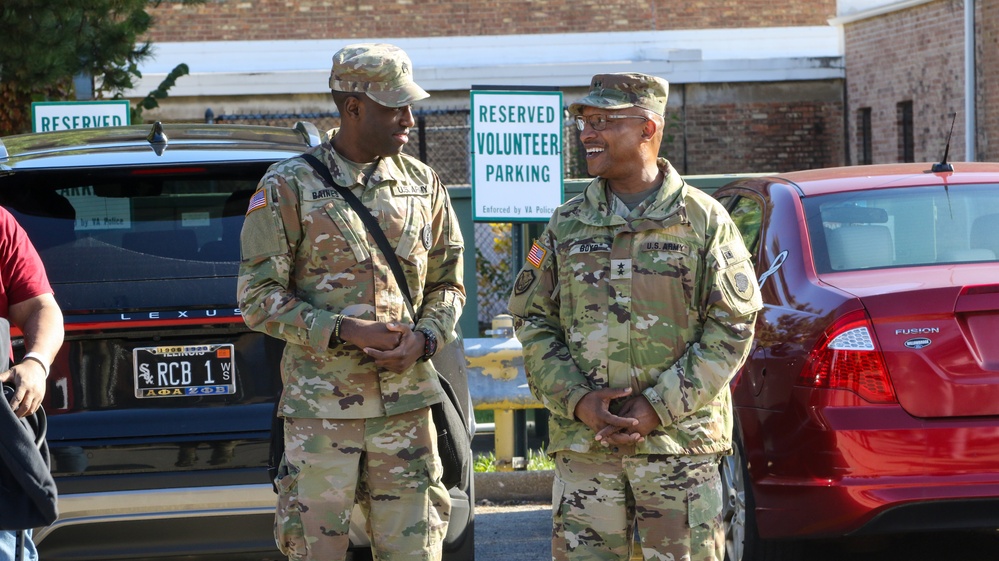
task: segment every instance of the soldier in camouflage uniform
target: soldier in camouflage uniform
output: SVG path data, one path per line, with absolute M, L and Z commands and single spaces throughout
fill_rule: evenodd
M 755 316 L 762 303 L 749 254 L 733 222 L 719 203 L 686 183 L 665 159 L 658 158 L 669 83 L 651 75 L 627 73 L 594 76 L 589 94 L 569 107 L 580 129 L 589 173 L 596 177 L 582 193 L 557 209 L 517 277 L 510 301 L 532 391 L 551 413 L 549 453 L 555 456 L 556 476 L 553 488 L 553 560 L 629 560 L 637 527 L 644 560 L 720 561 L 725 557 L 719 460 L 732 446 L 732 412 L 728 384 L 750 350 Z
M 403 51 L 389 44 L 348 45 L 334 55 L 330 86 L 341 117 L 341 128 L 311 153 L 328 166 L 336 182 L 351 189 L 377 219 L 398 256 L 420 317 L 410 317 L 404 297 L 381 251 L 347 202 L 300 157 L 275 163 L 262 178 L 248 208 L 241 237 L 242 259 L 237 292 L 246 325 L 287 342 L 281 364 L 283 385 L 278 413 L 285 418 L 285 455 L 279 471 L 275 535 L 278 546 L 290 559 L 328 561 L 346 558 L 350 513 L 356 501 L 368 517 L 368 532 L 376 558 L 382 561 L 439 559 L 450 513 L 429 405 L 441 400 L 442 390 L 430 359 L 438 345 L 452 340 L 465 297 L 462 276 L 463 239 L 447 192 L 433 169 L 401 152 L 414 121 L 410 104 L 429 95 L 413 81 L 411 63 Z

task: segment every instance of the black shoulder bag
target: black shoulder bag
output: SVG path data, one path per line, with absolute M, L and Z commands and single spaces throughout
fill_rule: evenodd
M 443 465 L 442 482 L 449 488 L 463 484 L 468 478 L 472 461 L 470 444 L 471 438 L 469 427 L 462 414 L 463 407 L 446 375 L 440 374 L 438 378 L 444 393 L 442 401 L 431 406 L 433 419 L 438 435 L 437 451 Z M 301 155 L 330 185 L 336 189 L 358 215 L 388 261 L 394 276 L 403 293 L 412 318 L 416 321 L 418 317 L 413 306 L 408 284 L 394 249 L 371 213 L 349 189 L 337 184 L 327 166 L 310 153 Z M 465 360 L 462 340 L 460 336 L 452 342 L 441 346 L 431 360 L 436 370 L 441 373 L 445 372 L 460 375 L 464 368 Z

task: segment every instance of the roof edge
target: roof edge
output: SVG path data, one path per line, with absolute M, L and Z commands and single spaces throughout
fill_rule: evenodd
M 937 0 L 906 0 L 899 2 L 861 11 L 853 14 L 831 18 L 828 21 L 831 26 L 840 26 L 907 9 L 930 3 Z

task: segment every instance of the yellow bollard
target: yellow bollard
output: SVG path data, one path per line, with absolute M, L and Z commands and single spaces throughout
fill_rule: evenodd
M 526 459 L 522 457 L 514 457 L 514 450 L 515 446 L 514 441 L 515 434 L 514 421 L 514 411 L 509 409 L 496 409 L 494 413 L 494 442 L 496 458 L 496 465 L 497 471 L 510 471 L 526 469 Z

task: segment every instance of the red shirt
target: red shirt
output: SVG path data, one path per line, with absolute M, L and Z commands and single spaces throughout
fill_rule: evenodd
M 0 317 L 8 317 L 9 305 L 20 303 L 40 295 L 53 292 L 47 278 L 42 261 L 27 235 L 11 214 L 0 206 Z

